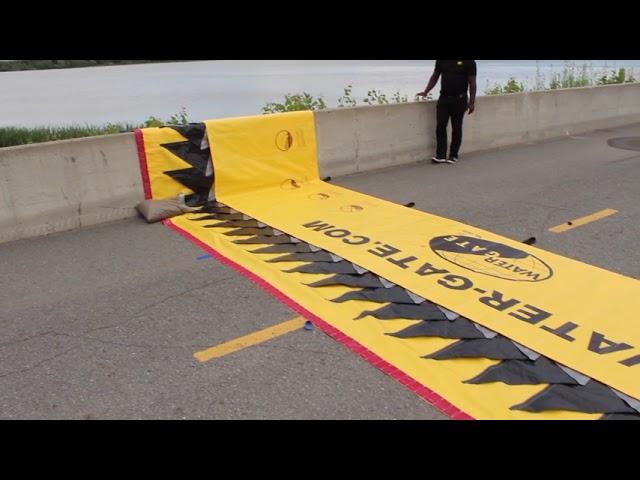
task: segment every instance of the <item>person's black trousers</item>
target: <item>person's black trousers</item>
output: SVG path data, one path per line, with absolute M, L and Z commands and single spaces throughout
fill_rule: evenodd
M 468 100 L 466 94 L 455 96 L 440 96 L 437 105 L 437 116 L 436 139 L 437 143 L 436 152 L 436 158 L 443 159 L 447 158 L 447 125 L 450 118 L 452 127 L 452 139 L 449 151 L 451 156 L 457 157 L 458 155 L 462 140 L 462 127 L 464 115 L 468 107 Z

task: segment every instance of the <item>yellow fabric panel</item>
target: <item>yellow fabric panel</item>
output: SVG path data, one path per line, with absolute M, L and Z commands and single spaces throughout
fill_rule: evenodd
M 160 145 L 175 142 L 182 142 L 187 139 L 171 128 L 146 128 L 141 130 L 143 136 L 145 149 L 151 194 L 151 198 L 160 199 L 172 198 L 177 197 L 180 193 L 189 194 L 194 192 L 162 172 L 181 169 L 192 167 L 192 166 Z
M 278 115 L 227 118 L 222 121 L 204 122 L 212 131 L 208 132 L 209 139 L 216 138 L 216 144 L 212 148 L 212 154 L 215 171 L 215 190 L 217 196 L 224 197 L 240 194 L 252 193 L 277 185 L 287 189 L 318 178 L 314 117 L 312 112 L 305 111 Z M 222 166 L 218 170 L 218 162 Z
M 296 113 L 206 121 L 215 174 L 216 199 L 266 224 L 340 256 L 457 313 L 498 332 L 550 358 L 638 398 L 640 389 L 632 377 L 639 366 L 631 366 L 640 346 L 639 325 L 635 313 L 640 305 L 638 281 L 571 260 L 461 223 L 394 204 L 319 181 L 314 120 L 312 112 Z M 533 413 L 509 409 L 541 391 L 546 386 L 514 386 L 498 383 L 472 385 L 463 383 L 497 362 L 485 359 L 428 360 L 421 357 L 444 348 L 455 340 L 432 338 L 401 339 L 386 335 L 418 322 L 414 320 L 378 320 L 370 316 L 354 320 L 364 310 L 374 310 L 384 305 L 367 301 L 330 302 L 353 288 L 338 286 L 313 288 L 305 285 L 329 275 L 283 272 L 298 264 L 265 262 L 282 254 L 267 255 L 250 253 L 261 245 L 236 245 L 223 232 L 230 230 L 205 228 L 209 222 L 194 222 L 199 214 L 185 214 L 170 221 L 175 227 L 267 282 L 294 302 L 473 417 L 483 419 L 596 419 L 601 416 L 562 411 Z M 165 198 L 192 192 L 162 172 L 191 167 L 160 145 L 186 139 L 170 128 L 142 130 L 152 198 Z M 630 367 L 619 363 L 627 359 Z
M 319 181 L 317 171 L 313 117 L 311 112 L 206 121 L 207 130 L 214 157 L 216 196 L 222 202 L 275 228 L 334 253 L 422 296 L 500 333 L 537 352 L 640 399 L 639 365 L 624 366 L 640 354 L 640 282 L 455 221 L 407 208 Z M 394 357 L 395 366 L 403 362 L 390 352 L 395 352 L 394 342 L 382 341 L 383 346 L 376 344 L 377 329 L 372 327 L 368 333 L 357 333 L 371 344 Z M 510 392 L 532 387 L 507 387 Z
M 498 362 L 485 359 L 430 360 L 420 357 L 442 349 L 456 340 L 427 338 L 399 339 L 384 334 L 398 331 L 417 322 L 413 320 L 380 320 L 370 317 L 354 320 L 362 311 L 379 308 L 382 304 L 366 301 L 350 301 L 342 303 L 336 303 L 329 301 L 352 289 L 344 286 L 310 287 L 305 284 L 330 276 L 319 274 L 289 273 L 283 271 L 303 263 L 266 263 L 270 259 L 282 254 L 260 255 L 250 253 L 262 245 L 240 245 L 232 243 L 231 238 L 222 234 L 233 229 L 205 228 L 202 222 L 191 221 L 199 214 L 188 214 L 172 219 L 172 223 L 234 262 L 244 267 L 282 292 L 310 312 L 319 317 L 425 386 L 434 391 L 474 418 L 485 419 L 596 419 L 602 416 L 562 411 L 532 413 L 508 409 L 513 405 L 521 403 L 543 389 L 546 385 L 534 386 L 511 386 L 499 383 L 472 385 L 462 383 Z

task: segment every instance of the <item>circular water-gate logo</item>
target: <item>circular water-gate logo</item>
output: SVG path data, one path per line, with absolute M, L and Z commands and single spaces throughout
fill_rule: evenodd
M 345 205 L 340 208 L 341 211 L 346 212 L 352 213 L 357 212 L 364 210 L 364 207 L 357 205 Z
M 430 240 L 429 245 L 433 252 L 442 258 L 463 268 L 479 273 L 507 280 L 535 282 L 546 280 L 552 277 L 553 271 L 544 261 L 529 253 L 503 244 L 467 236 L 451 235 L 434 237 Z
M 278 149 L 282 151 L 288 151 L 292 147 L 293 143 L 293 135 L 289 131 L 283 130 L 276 134 L 275 143 Z

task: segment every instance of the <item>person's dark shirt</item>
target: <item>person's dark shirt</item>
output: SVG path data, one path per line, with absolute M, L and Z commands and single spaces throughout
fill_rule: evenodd
M 435 71 L 441 74 L 441 87 L 440 96 L 454 96 L 467 93 L 468 87 L 468 76 L 476 76 L 477 69 L 475 60 L 436 60 L 435 67 Z

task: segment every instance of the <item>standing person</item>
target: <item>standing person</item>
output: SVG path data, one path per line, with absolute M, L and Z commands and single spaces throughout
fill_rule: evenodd
M 435 163 L 448 163 L 453 164 L 457 161 L 462 139 L 462 127 L 464 114 L 468 109 L 469 115 L 475 110 L 476 84 L 476 75 L 477 69 L 475 60 L 436 60 L 434 71 L 424 91 L 418 93 L 417 96 L 425 97 L 436 85 L 441 75 L 442 78 L 440 96 L 437 103 L 436 154 L 431 160 Z M 452 130 L 452 138 L 448 157 L 447 154 L 447 125 L 451 118 Z

